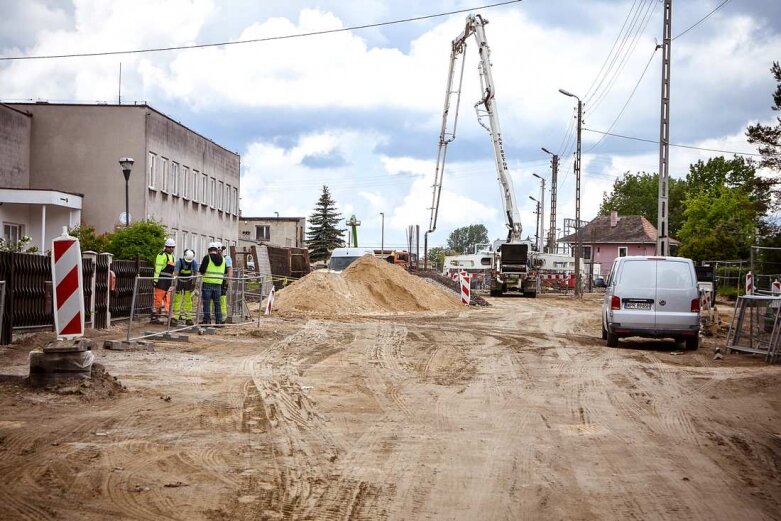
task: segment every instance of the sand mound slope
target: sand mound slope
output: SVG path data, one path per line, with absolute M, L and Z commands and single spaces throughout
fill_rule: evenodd
M 311 313 L 341 315 L 374 312 L 428 311 L 443 311 L 459 309 L 462 307 L 456 295 L 422 279 L 408 274 L 404 269 L 372 256 L 364 256 L 349 266 L 343 273 L 313 272 L 292 284 L 277 294 L 274 309 L 280 313 Z

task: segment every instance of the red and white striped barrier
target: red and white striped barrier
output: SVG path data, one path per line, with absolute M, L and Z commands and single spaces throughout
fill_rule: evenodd
M 468 306 L 470 304 L 471 294 L 470 282 L 471 276 L 466 272 L 461 272 L 459 279 L 460 279 L 461 295 L 461 303 Z
M 745 293 L 749 295 L 753 294 L 754 290 L 754 286 L 753 275 L 750 271 L 746 273 L 745 286 Z
M 82 263 L 79 241 L 64 230 L 63 235 L 54 239 L 52 243 L 52 253 L 51 258 L 54 289 L 54 316 L 56 333 L 58 338 L 66 339 L 79 337 L 84 335 L 84 305 Z
M 452 272 L 450 275 L 452 280 L 457 282 L 459 279 L 459 273 L 455 272 Z
M 781 296 L 781 282 L 777 279 L 775 279 L 772 283 L 771 288 L 771 292 L 773 296 Z
M 266 315 L 270 315 L 272 310 L 275 296 L 275 289 L 272 285 L 272 288 L 267 299 L 267 303 L 264 314 Z

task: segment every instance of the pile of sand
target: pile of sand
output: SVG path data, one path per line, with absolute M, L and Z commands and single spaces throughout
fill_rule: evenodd
M 459 309 L 463 306 L 456 295 L 432 283 L 409 274 L 402 268 L 372 256 L 367 255 L 354 262 L 342 274 L 319 271 L 311 273 L 277 293 L 273 309 L 280 313 L 312 313 L 337 315 L 379 312 L 421 311 L 443 311 Z

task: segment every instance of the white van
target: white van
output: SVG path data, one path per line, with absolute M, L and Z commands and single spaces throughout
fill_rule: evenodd
M 328 263 L 329 270 L 335 272 L 340 272 L 345 269 L 354 261 L 365 255 L 374 255 L 374 250 L 370 248 L 351 247 L 349 248 L 337 248 L 333 250 Z
M 602 338 L 606 340 L 609 347 L 618 347 L 619 338 L 633 336 L 657 338 L 672 338 L 677 342 L 685 342 L 687 349 L 697 349 L 699 345 L 699 329 L 700 295 L 693 262 L 689 259 L 677 257 L 647 256 L 628 256 L 617 258 L 614 262 L 608 277 L 602 312 Z

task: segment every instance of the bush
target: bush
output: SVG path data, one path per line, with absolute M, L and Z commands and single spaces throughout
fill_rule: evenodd
M 113 254 L 115 259 L 130 260 L 139 257 L 154 264 L 155 256 L 162 251 L 167 232 L 166 227 L 160 223 L 152 220 L 144 220 L 132 224 L 128 227 L 117 229 L 110 237 L 108 251 Z
M 111 234 L 107 233 L 97 235 L 94 227 L 83 224 L 69 231 L 69 235 L 77 238 L 80 243 L 81 251 L 93 251 L 97 253 L 101 253 L 108 252 L 111 239 Z

